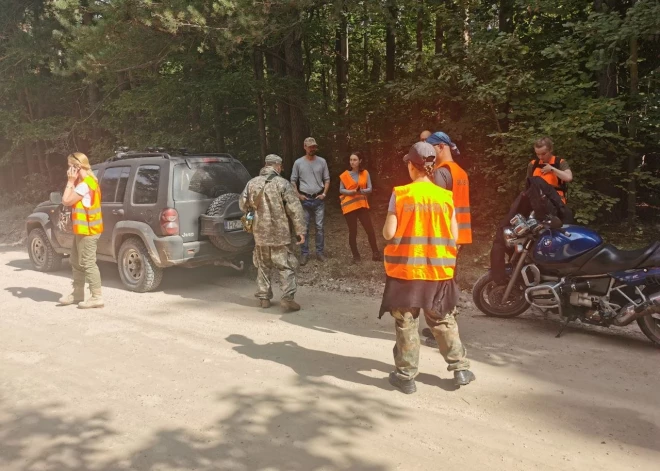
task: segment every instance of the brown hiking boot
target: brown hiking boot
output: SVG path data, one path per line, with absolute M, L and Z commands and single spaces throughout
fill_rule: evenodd
M 290 312 L 299 311 L 302 307 L 296 302 L 292 299 L 282 299 L 280 302 L 281 307 L 286 311 L 284 312 Z
M 102 297 L 100 296 L 93 296 L 86 301 L 84 301 L 79 303 L 78 306 L 79 309 L 85 309 L 100 308 L 104 307 L 104 302 Z
M 261 299 L 260 302 L 260 307 L 266 309 L 271 307 L 271 301 L 267 299 Z
M 68 295 L 63 295 L 59 300 L 59 305 L 64 306 L 66 306 L 80 303 L 80 302 L 84 301 L 84 293 L 83 295 L 75 296 L 78 294 L 75 291 Z

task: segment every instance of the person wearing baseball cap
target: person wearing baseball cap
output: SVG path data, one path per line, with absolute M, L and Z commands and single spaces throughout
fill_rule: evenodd
M 469 189 L 469 179 L 467 173 L 453 160 L 454 156 L 460 155 L 460 151 L 445 132 L 436 132 L 428 135 L 425 141 L 434 147 L 436 154 L 436 166 L 433 179 L 437 185 L 452 192 L 458 227 L 458 235 L 457 239 L 458 249 L 456 271 L 458 267 L 461 249 L 464 245 L 472 243 L 471 219 Z M 425 342 L 427 346 L 436 347 L 435 341 L 429 328 L 424 328 L 421 333 L 426 337 Z
M 282 285 L 282 296 L 279 305 L 287 312 L 298 311 L 301 307 L 294 299 L 297 288 L 296 272 L 297 262 L 291 241 L 291 229 L 298 238 L 298 246 L 304 242 L 306 226 L 302 207 L 293 187 L 287 180 L 280 176 L 282 169 L 282 157 L 270 153 L 265 159 L 265 164 L 259 175 L 248 182 L 239 199 L 239 208 L 245 213 L 251 212 L 253 216 L 252 232 L 255 242 L 253 261 L 257 271 L 257 290 L 255 297 L 259 299 L 260 306 L 265 309 L 270 307 L 273 295 L 271 281 L 271 273 L 274 267 L 279 271 Z
M 325 159 L 316 155 L 318 146 L 314 137 L 309 137 L 304 140 L 304 147 L 306 154 L 295 161 L 291 175 L 291 180 L 305 211 L 307 230 L 305 241 L 301 248 L 301 257 L 300 264 L 305 265 L 309 258 L 309 230 L 310 222 L 313 218 L 316 230 L 316 258 L 322 263 L 326 258 L 324 248 L 324 229 L 325 199 L 330 187 L 330 178 L 328 166 Z
M 457 249 L 455 240 L 458 230 L 451 192 L 437 186 L 431 180 L 435 167 L 436 153 L 434 147 L 424 142 L 416 142 L 403 159 L 413 183 L 394 188 L 383 232 L 384 238 L 389 241 L 384 253 L 384 264 L 387 277 L 380 310 L 379 319 L 387 311 L 394 317 L 396 328 L 396 342 L 394 350 L 395 371 L 389 374 L 389 383 L 407 395 L 416 392 L 415 378 L 418 373 L 420 342 L 418 330 L 420 310 L 424 310 L 425 319 L 438 343 L 449 370 L 454 372 L 455 384 L 459 386 L 468 384 L 476 378 L 470 370 L 465 348 L 461 342 L 455 318 L 459 290 L 454 278 L 454 271 Z

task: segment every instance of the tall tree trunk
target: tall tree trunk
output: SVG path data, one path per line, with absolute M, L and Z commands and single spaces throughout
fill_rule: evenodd
M 289 32 L 285 38 L 284 44 L 286 65 L 286 73 L 290 81 L 288 97 L 290 105 L 291 138 L 293 146 L 293 152 L 302 152 L 304 139 L 309 135 L 309 127 L 306 114 L 307 104 L 307 92 L 304 79 L 302 41 L 303 32 L 299 22 Z M 287 167 L 288 171 L 293 165 L 293 153 L 290 161 Z M 296 19 L 299 15 L 296 9 Z
M 283 167 L 285 171 L 290 172 L 293 165 L 293 152 L 291 122 L 291 113 L 287 92 L 280 91 L 278 94 L 277 109 L 278 127 L 280 135 L 280 142 L 281 156 L 283 159 Z M 287 68 L 284 59 L 284 47 L 282 44 L 276 51 L 273 61 L 275 71 L 281 81 L 287 80 Z
M 437 55 L 441 54 L 443 49 L 444 35 L 444 30 L 442 12 L 438 11 L 435 18 L 435 54 Z
M 214 115 L 214 126 L 216 146 L 219 152 L 225 153 L 227 146 L 226 146 L 225 117 L 226 105 L 222 101 L 218 99 L 213 105 Z
M 370 82 L 374 83 L 378 83 L 380 81 L 381 77 L 382 60 L 379 52 L 376 48 L 372 61 L 372 67 L 370 73 Z
M 598 74 L 598 81 L 599 85 L 598 90 L 599 97 L 615 98 L 617 95 L 617 70 L 616 65 L 617 61 L 616 52 L 605 49 L 602 53 L 611 55 L 602 69 Z M 606 11 L 605 6 L 609 12 L 614 10 L 616 6 L 616 0 L 594 0 L 594 4 L 593 7 L 595 12 L 602 13 Z
M 499 23 L 499 30 L 501 33 L 510 34 L 514 32 L 514 24 L 513 19 L 515 0 L 500 0 Z M 505 133 L 509 131 L 509 122 L 508 115 L 510 111 L 510 104 L 507 93 L 507 98 L 505 102 L 499 104 L 497 108 L 499 116 L 497 117 L 498 121 L 498 128 L 500 131 Z
M 386 34 L 385 40 L 386 44 L 386 81 L 394 81 L 395 79 L 396 40 L 396 28 L 398 13 L 396 2 L 396 0 L 388 0 L 387 5 Z
M 256 86 L 257 123 L 260 142 L 261 159 L 263 160 L 267 154 L 268 145 L 265 118 L 265 110 L 262 90 L 263 86 L 264 68 L 263 54 L 261 50 L 257 48 L 253 48 L 253 64 Z
M 632 37 L 629 44 L 630 50 L 629 66 L 630 72 L 630 101 L 632 105 L 631 115 L 628 127 L 628 131 L 630 139 L 635 140 L 637 135 L 638 119 L 634 109 L 636 108 L 639 89 L 638 56 L 638 41 L 637 37 Z M 627 187 L 628 192 L 627 203 L 627 216 L 630 223 L 634 222 L 636 218 L 636 183 L 637 157 L 633 148 L 628 158 L 628 175 L 629 181 Z M 636 0 L 632 0 L 631 4 L 631 8 L 635 6 Z
M 348 151 L 348 143 L 347 102 L 348 68 L 348 23 L 343 3 L 342 5 L 340 21 L 336 31 L 335 50 L 336 79 L 337 93 L 337 114 L 339 131 L 337 137 L 338 142 L 339 156 L 344 156 Z
M 268 95 L 267 104 L 267 119 L 268 123 L 267 140 L 268 153 L 282 154 L 281 146 L 280 148 L 278 113 L 277 109 L 278 103 L 276 97 L 275 98 L 272 93 Z M 278 79 L 275 70 L 275 60 L 274 55 L 270 52 L 265 52 L 265 59 L 269 90 L 274 86 Z
M 499 21 L 499 31 L 505 33 L 514 33 L 514 26 L 513 17 L 515 5 L 515 0 L 500 0 L 499 13 L 498 17 Z
M 416 51 L 421 55 L 423 48 L 423 36 L 425 15 L 424 0 L 418 0 L 417 16 L 416 29 Z
M 367 80 L 369 77 L 369 63 L 368 59 L 369 53 L 369 28 L 370 24 L 367 3 L 365 0 L 363 3 L 363 25 L 364 29 L 363 38 L 362 61 L 363 75 Z

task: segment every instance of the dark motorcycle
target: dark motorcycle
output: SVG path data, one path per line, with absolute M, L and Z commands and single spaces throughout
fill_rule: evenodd
M 511 226 L 504 228 L 505 245 L 514 251 L 507 267 L 508 285 L 497 285 L 489 271 L 478 280 L 473 289 L 473 300 L 478 309 L 488 316 L 513 317 L 525 312 L 531 305 L 543 310 L 558 312 L 564 320 L 558 338 L 568 323 L 578 319 L 584 323 L 601 326 L 625 326 L 636 320 L 642 332 L 652 341 L 660 347 L 660 242 L 655 242 L 643 249 L 624 251 L 604 242 L 596 232 L 585 227 L 574 225 L 563 226 L 558 218 L 543 222 L 537 221 L 532 213 L 528 219 L 519 214 L 510 220 Z

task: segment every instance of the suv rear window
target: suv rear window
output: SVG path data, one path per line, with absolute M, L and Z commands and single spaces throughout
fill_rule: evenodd
M 191 163 L 191 169 L 185 164 L 178 164 L 174 170 L 173 188 L 174 201 L 187 201 L 213 199 L 227 193 L 241 193 L 250 179 L 250 175 L 244 167 L 238 163 L 216 162 Z

